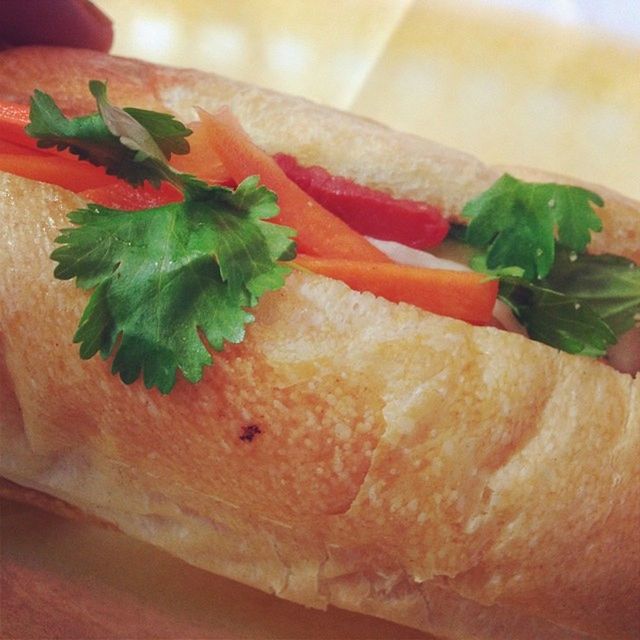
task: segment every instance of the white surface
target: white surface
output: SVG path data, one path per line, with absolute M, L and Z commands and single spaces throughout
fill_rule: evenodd
M 502 7 L 534 14 L 551 20 L 559 24 L 570 26 L 591 28 L 636 43 L 640 43 L 640 0 L 474 0 L 478 5 L 485 6 Z

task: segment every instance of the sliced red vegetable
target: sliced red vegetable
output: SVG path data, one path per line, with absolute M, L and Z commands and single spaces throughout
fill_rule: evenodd
M 88 189 L 115 183 L 117 178 L 107 175 L 103 169 L 83 162 L 62 157 L 38 154 L 6 154 L 0 154 L 0 170 L 27 178 L 57 185 L 72 191 L 78 192 Z
M 351 260 L 321 258 L 299 255 L 296 262 L 303 267 L 312 271 L 344 282 L 353 289 L 360 291 L 368 291 L 393 302 L 405 302 L 437 314 L 463 320 L 476 325 L 484 325 L 492 323 L 492 313 L 498 291 L 498 281 L 480 273 L 431 269 L 395 264 L 375 263 Z
M 345 178 L 333 176 L 320 167 L 302 168 L 293 157 L 280 154 L 275 160 L 255 146 L 227 108 L 214 115 L 201 111 L 201 122 L 191 139 L 191 154 L 183 157 L 174 156 L 173 166 L 179 170 L 193 173 L 210 182 L 238 183 L 250 175 L 259 175 L 262 182 L 277 193 L 281 212 L 275 221 L 294 227 L 298 232 L 298 248 L 312 256 L 299 255 L 298 263 L 305 268 L 343 281 L 356 290 L 372 292 L 394 302 L 406 302 L 435 313 L 461 319 L 476 324 L 490 324 L 499 285 L 482 274 L 425 269 L 395 264 L 357 232 L 418 247 L 432 246 L 443 240 L 449 226 L 433 207 L 406 200 L 395 200 L 386 194 L 359 185 Z M 181 196 L 173 186 L 164 183 L 158 190 L 148 185 L 136 189 L 108 175 L 100 168 L 58 155 L 45 155 L 38 152 L 35 140 L 26 135 L 23 128 L 29 123 L 29 107 L 0 102 L 0 170 L 55 184 L 80 193 L 87 200 L 114 208 L 134 210 L 156 206 L 180 200 Z M 316 198 L 343 217 L 345 222 L 323 207 Z
M 21 104 L 0 101 L 0 139 L 30 149 L 37 150 L 37 143 L 35 139 L 27 135 L 24 129 L 29 123 L 29 106 Z
M 383 262 L 390 262 L 389 258 L 341 220 L 316 202 L 290 180 L 271 157 L 254 144 L 228 109 L 223 109 L 213 114 L 200 110 L 201 126 L 210 143 L 213 153 L 220 158 L 234 180 L 238 183 L 248 176 L 258 175 L 261 182 L 277 194 L 281 213 L 272 221 L 295 228 L 298 233 L 296 240 L 299 250 L 313 255 Z
M 444 240 L 449 230 L 449 223 L 441 214 L 440 210 L 426 203 L 404 199 L 397 199 L 384 192 L 360 185 L 347 178 L 333 175 L 323 168 L 318 166 L 303 167 L 293 156 L 280 153 L 273 156 L 286 175 L 304 191 L 358 232 L 378 239 L 395 241 L 414 248 L 424 249 L 436 246 Z
M 436 207 L 420 202 L 404 199 L 396 199 L 384 192 L 360 185 L 347 178 L 335 176 L 319 166 L 303 167 L 293 156 L 280 153 L 272 156 L 285 174 L 306 193 L 329 211 L 336 215 L 359 233 L 385 240 L 392 240 L 416 248 L 427 248 L 439 245 L 449 232 L 449 224 Z M 189 138 L 190 154 L 173 156 L 171 163 L 178 170 L 195 174 L 208 182 L 230 185 L 234 182 L 222 161 L 212 149 L 210 137 L 200 122 L 189 124 L 194 133 Z
M 6 154 L 35 155 L 42 155 L 40 152 L 34 149 L 7 141 L 0 138 L 0 153 Z
M 158 190 L 147 183 L 141 187 L 134 187 L 125 182 L 119 181 L 116 183 L 92 189 L 88 189 L 78 193 L 87 201 L 111 208 L 132 211 L 161 206 L 173 202 L 181 201 L 183 197 L 177 189 L 168 183 L 162 183 Z

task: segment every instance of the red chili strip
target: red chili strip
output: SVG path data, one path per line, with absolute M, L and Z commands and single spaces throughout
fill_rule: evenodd
M 347 178 L 333 175 L 320 166 L 302 167 L 293 156 L 280 153 L 273 157 L 286 175 L 304 191 L 358 232 L 378 239 L 395 241 L 414 248 L 423 249 L 436 246 L 443 241 L 449 230 L 449 224 L 436 207 L 420 202 L 404 199 L 396 199 L 386 193 L 358 184 Z
M 123 210 L 137 210 L 159 206 L 182 200 L 182 195 L 171 184 L 163 183 L 158 190 L 148 184 L 136 188 L 127 183 L 121 181 L 112 185 L 86 190 L 78 194 L 88 201 L 107 207 Z

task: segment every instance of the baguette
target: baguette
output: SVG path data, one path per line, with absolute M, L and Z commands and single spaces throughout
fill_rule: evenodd
M 311 607 L 337 606 L 390 619 L 446 638 L 635 638 L 640 632 L 640 526 L 640 381 L 604 365 L 489 327 L 478 327 L 350 290 L 340 282 L 305 273 L 291 274 L 284 289 L 263 297 L 243 344 L 227 346 L 197 386 L 180 381 L 168 398 L 146 390 L 140 382 L 126 387 L 98 360 L 82 361 L 63 337 L 72 335 L 86 297 L 82 291 L 52 279 L 49 255 L 67 212 L 84 204 L 79 197 L 55 187 L 4 174 L 0 176 L 0 409 L 1 475 L 16 484 L 48 494 L 203 568 Z M 228 103 L 255 141 L 269 153 L 282 152 L 397 196 L 432 202 L 457 221 L 463 203 L 490 185 L 502 173 L 466 155 L 346 114 L 201 72 L 172 69 L 85 51 L 29 47 L 0 54 L 0 98 L 25 102 L 35 87 L 48 91 L 69 113 L 87 111 L 86 84 L 90 78 L 107 79 L 113 102 L 170 110 L 189 121 L 193 104 L 209 109 Z M 640 205 L 597 187 L 607 202 L 602 214 L 605 229 L 592 245 L 595 251 L 612 251 L 640 262 Z

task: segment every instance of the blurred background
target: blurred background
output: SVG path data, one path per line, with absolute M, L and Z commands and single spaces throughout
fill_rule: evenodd
M 115 22 L 114 53 L 175 65 L 202 68 L 346 109 L 470 152 L 491 163 L 526 164 L 612 186 L 626 194 L 640 199 L 640 2 L 634 0 L 346 0 L 323 2 L 319 0 L 182 0 L 99 0 L 95 1 Z

